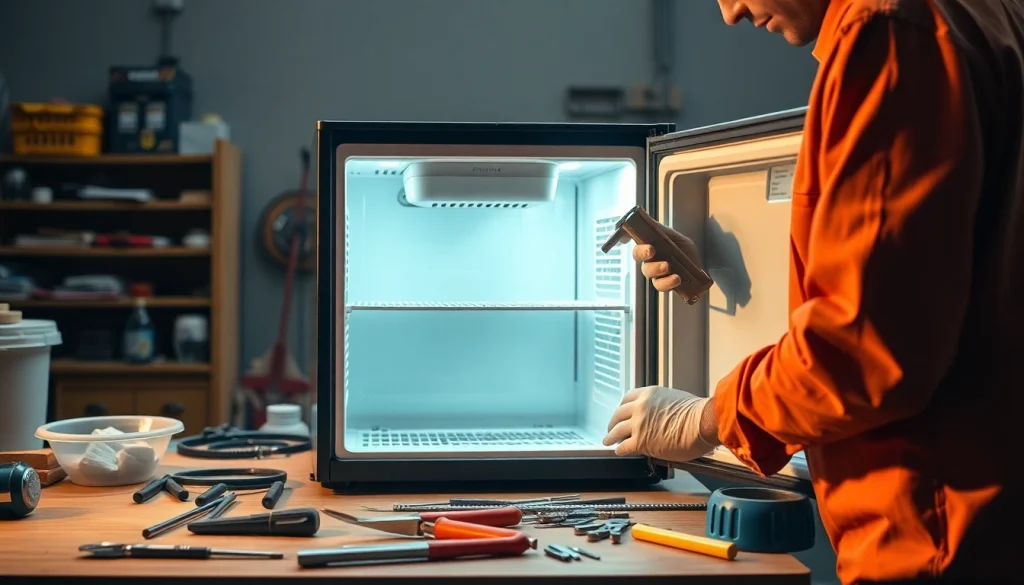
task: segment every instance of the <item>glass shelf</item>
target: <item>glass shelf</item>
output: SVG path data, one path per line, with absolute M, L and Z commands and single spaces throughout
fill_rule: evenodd
M 413 311 L 629 311 L 631 307 L 623 303 L 617 303 L 598 301 L 558 301 L 553 302 L 491 303 L 449 302 L 363 302 L 353 303 L 346 306 L 346 311 L 392 311 L 396 310 Z

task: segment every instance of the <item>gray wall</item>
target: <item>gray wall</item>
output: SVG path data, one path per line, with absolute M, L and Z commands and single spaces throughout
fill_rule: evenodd
M 562 94 L 569 84 L 626 85 L 649 81 L 653 72 L 650 4 L 639 0 L 188 0 L 175 28 L 174 49 L 196 82 L 196 113 L 217 111 L 232 125 L 233 139 L 244 151 L 243 231 L 249 243 L 262 207 L 275 195 L 296 185 L 298 147 L 309 143 L 317 119 L 563 121 Z M 0 71 L 7 75 L 13 101 L 47 100 L 58 96 L 73 101 L 103 101 L 107 66 L 114 64 L 149 64 L 158 52 L 158 25 L 144 0 L 0 0 Z M 683 111 L 674 122 L 687 128 L 804 105 L 816 66 L 807 49 L 792 49 L 780 39 L 745 24 L 731 29 L 723 24 L 716 1 L 677 0 L 675 12 L 675 80 L 683 88 Z M 273 344 L 281 297 L 282 273 L 263 264 L 252 245 L 243 251 L 242 320 L 242 367 Z M 800 555 L 815 571 L 816 581 L 834 579 L 827 541 L 810 555 Z M 297 332 L 291 342 L 294 353 L 304 353 Z
M 244 152 L 243 234 L 250 243 L 261 209 L 275 195 L 297 183 L 297 149 L 311 140 L 317 119 L 563 121 L 562 96 L 568 84 L 622 85 L 648 82 L 653 73 L 650 3 L 635 0 L 188 0 L 174 32 L 174 50 L 196 82 L 195 113 L 217 111 L 232 125 L 233 139 Z M 8 77 L 12 101 L 47 100 L 58 96 L 73 101 L 103 101 L 107 66 L 114 64 L 150 64 L 159 52 L 158 24 L 146 0 L 0 0 L 0 70 Z M 723 24 L 715 1 L 677 0 L 675 12 L 676 80 L 683 90 L 683 111 L 675 122 L 690 127 L 804 105 L 815 68 L 808 50 L 792 49 L 780 39 L 745 24 L 731 29 Z M 251 245 L 243 251 L 242 367 L 273 344 L 281 300 L 282 272 L 263 263 Z M 292 350 L 302 354 L 302 343 L 293 332 Z

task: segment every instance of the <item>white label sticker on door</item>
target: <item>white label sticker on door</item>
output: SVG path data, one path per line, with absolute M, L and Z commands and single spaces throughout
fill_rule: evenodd
M 792 190 L 795 171 L 795 164 L 774 166 L 769 169 L 767 185 L 767 200 L 770 202 L 778 202 L 787 201 L 792 198 Z

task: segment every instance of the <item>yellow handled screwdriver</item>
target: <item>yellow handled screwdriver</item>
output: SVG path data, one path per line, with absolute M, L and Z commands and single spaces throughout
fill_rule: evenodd
M 637 540 L 644 541 L 729 560 L 733 560 L 738 552 L 735 543 L 663 529 L 641 524 L 635 524 L 631 530 L 631 535 Z

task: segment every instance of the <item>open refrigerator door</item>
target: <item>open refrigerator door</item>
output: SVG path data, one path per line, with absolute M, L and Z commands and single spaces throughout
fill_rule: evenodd
M 659 318 L 653 332 L 657 348 L 655 378 L 659 385 L 681 389 L 703 396 L 713 396 L 716 384 L 746 356 L 777 341 L 788 329 L 790 204 L 793 172 L 800 145 L 805 108 L 720 125 L 669 134 L 651 140 L 649 152 L 652 190 L 648 201 L 649 211 L 658 221 L 692 238 L 702 252 L 704 266 L 716 283 L 700 302 L 690 307 L 677 295 L 659 294 L 651 300 L 658 305 Z M 812 494 L 806 460 L 800 451 L 780 473 L 764 479 L 745 466 L 724 446 L 710 454 L 690 463 L 658 462 L 670 467 L 740 483 L 767 485 Z

